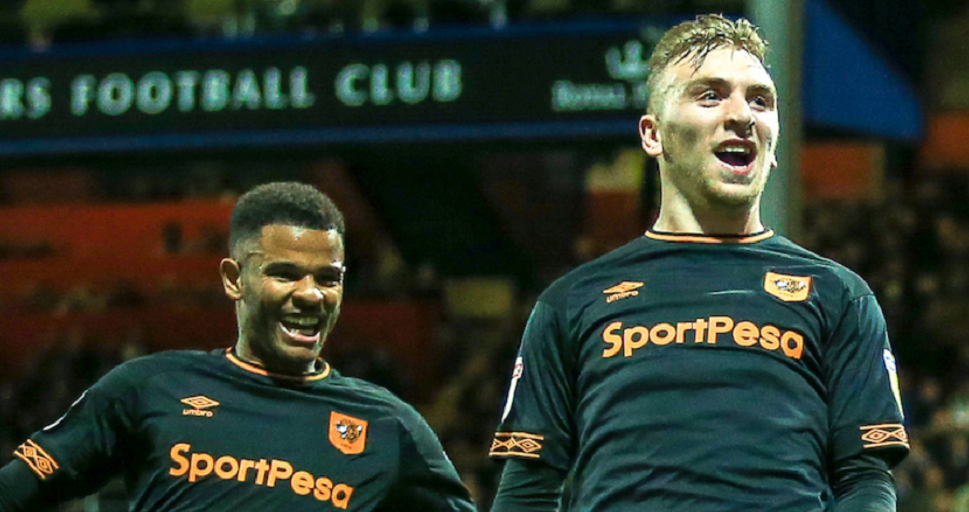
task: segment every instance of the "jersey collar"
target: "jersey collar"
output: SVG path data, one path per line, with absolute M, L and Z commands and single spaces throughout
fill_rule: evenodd
M 319 361 L 323 364 L 322 369 L 315 373 L 298 376 L 273 373 L 255 364 L 244 361 L 234 354 L 232 347 L 225 350 L 225 357 L 232 363 L 249 372 L 275 379 L 279 379 L 296 382 L 308 382 L 320 380 L 327 377 L 331 372 L 331 368 L 329 364 L 321 359 Z
M 685 233 L 677 233 L 659 232 L 651 229 L 644 233 L 646 237 L 657 240 L 669 242 L 682 243 L 725 244 L 749 244 L 759 242 L 774 236 L 774 231 L 770 229 L 766 229 L 758 233 L 747 235 L 712 235 Z

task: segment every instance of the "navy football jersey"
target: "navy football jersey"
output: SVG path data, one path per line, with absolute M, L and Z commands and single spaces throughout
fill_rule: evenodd
M 469 495 L 433 432 L 416 411 L 384 389 L 360 380 L 343 377 L 327 365 L 317 374 L 301 378 L 276 375 L 237 359 L 229 349 L 211 352 L 171 351 L 136 359 L 117 367 L 86 392 L 59 421 L 33 435 L 14 453 L 41 481 L 42 493 L 63 500 L 95 492 L 112 476 L 123 474 L 133 511 L 376 511 L 411 510 L 473 512 Z
M 561 510 L 670 512 L 759 511 L 821 511 L 831 497 L 828 467 L 860 453 L 874 453 L 894 465 L 908 450 L 894 361 L 882 313 L 870 289 L 856 274 L 769 231 L 749 237 L 713 237 L 651 233 L 576 269 L 554 283 L 539 297 L 526 326 L 502 415 L 490 453 L 492 457 L 530 460 L 567 472 Z

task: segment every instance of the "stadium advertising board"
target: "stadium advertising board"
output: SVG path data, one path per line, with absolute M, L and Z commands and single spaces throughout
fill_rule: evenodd
M 662 27 L 607 24 L 536 30 L 472 30 L 410 35 L 380 34 L 306 40 L 184 43 L 126 48 L 105 45 L 77 46 L 40 53 L 6 54 L 0 72 L 0 154 L 11 154 L 137 149 L 227 147 L 236 144 L 324 143 L 387 140 L 423 140 L 635 133 L 636 114 L 645 108 L 650 34 L 661 33 Z

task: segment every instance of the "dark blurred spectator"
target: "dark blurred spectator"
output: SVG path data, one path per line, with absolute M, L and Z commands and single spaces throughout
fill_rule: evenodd
M 406 387 L 393 359 L 383 350 L 368 347 L 364 348 L 346 349 L 332 352 L 328 359 L 334 367 L 343 375 L 362 379 L 385 388 L 398 396 L 407 396 Z
M 138 307 L 144 304 L 145 298 L 134 282 L 126 279 L 122 279 L 113 282 L 106 292 L 106 302 L 105 306 L 109 308 L 133 308 Z
M 955 492 L 953 496 L 951 512 L 969 512 L 969 482 L 966 482 L 959 487 Z
M 940 458 L 940 463 L 945 475 L 945 481 L 947 488 L 954 489 L 964 483 L 969 482 L 969 428 L 958 432 L 954 432 L 948 435 L 946 439 L 946 450 Z
M 918 431 L 930 427 L 934 413 L 942 407 L 942 391 L 937 378 L 929 375 L 916 385 L 912 386 L 914 392 L 906 395 L 904 404 L 906 413 L 906 419 L 911 427 Z
M 186 37 L 194 34 L 194 30 L 185 18 L 180 3 L 167 0 L 92 0 L 92 5 L 95 9 L 94 16 L 75 17 L 55 28 L 51 37 L 54 43 L 66 43 L 100 41 L 110 41 L 161 38 Z
M 939 512 L 948 512 L 941 503 L 946 492 L 944 484 L 944 472 L 938 467 L 934 466 L 927 469 L 925 473 L 912 486 L 904 495 L 899 497 L 898 511 Z
M 488 23 L 489 19 L 486 11 L 482 4 L 474 0 L 429 0 L 429 6 L 428 13 L 430 26 L 435 27 L 461 25 L 483 25 Z
M 428 27 L 429 21 L 428 17 L 429 13 L 420 11 L 413 1 L 401 0 L 391 0 L 386 6 L 382 15 L 383 26 L 387 28 L 420 31 L 425 31 Z
M 27 27 L 20 16 L 20 11 L 27 0 L 4 0 L 0 5 L 0 45 L 19 46 L 26 46 L 29 41 L 29 32 Z
M 24 301 L 25 306 L 29 312 L 46 313 L 50 313 L 56 310 L 61 301 L 61 295 L 48 281 L 40 280 L 32 283 L 31 287 L 26 293 Z
M 313 34 L 331 34 L 336 35 L 360 30 L 360 17 L 357 7 L 347 0 L 317 0 L 312 2 L 305 2 L 304 10 L 294 22 L 294 31 Z

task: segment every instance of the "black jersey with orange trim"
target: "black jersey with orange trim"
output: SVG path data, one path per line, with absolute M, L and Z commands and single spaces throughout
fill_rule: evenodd
M 831 496 L 828 468 L 849 457 L 870 452 L 896 464 L 908 451 L 893 357 L 882 313 L 869 287 L 856 274 L 769 231 L 750 237 L 704 237 L 650 232 L 625 246 L 580 267 L 558 280 L 539 297 L 526 326 L 499 426 L 489 455 L 496 458 L 517 458 L 551 466 L 566 476 L 562 511 L 824 511 Z
M 357 379 L 344 377 L 326 365 L 317 374 L 299 378 L 274 375 L 240 360 L 227 350 L 210 352 L 174 351 L 143 357 L 119 366 L 87 391 L 60 420 L 34 435 L 16 450 L 15 455 L 33 471 L 21 473 L 41 480 L 41 492 L 64 500 L 94 492 L 113 475 L 124 475 L 133 511 L 326 511 L 331 510 L 372 511 L 417 510 L 466 512 L 474 510 L 470 497 L 434 433 L 414 409 L 384 389 Z

